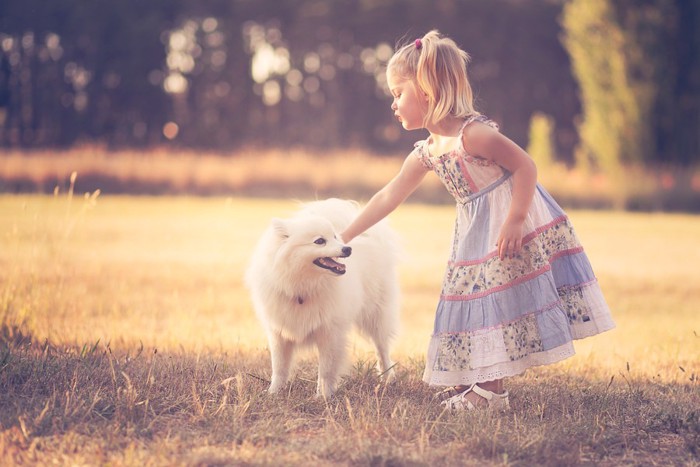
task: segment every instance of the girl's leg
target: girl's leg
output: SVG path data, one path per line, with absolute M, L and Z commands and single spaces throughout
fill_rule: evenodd
M 484 389 L 492 392 L 496 394 L 502 394 L 504 391 L 504 379 L 497 379 L 499 380 L 490 381 L 482 383 L 478 383 L 478 387 L 479 386 Z
M 478 386 L 489 391 L 499 394 L 504 392 L 503 378 L 498 380 L 488 381 L 486 382 L 478 383 Z M 470 386 L 463 385 L 459 385 L 455 387 L 456 392 L 461 392 L 467 390 Z

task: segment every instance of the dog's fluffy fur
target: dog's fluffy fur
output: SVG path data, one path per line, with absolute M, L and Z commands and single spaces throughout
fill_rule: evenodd
M 382 221 L 347 245 L 342 244 L 337 236 L 357 215 L 359 208 L 356 202 L 334 199 L 307 203 L 295 216 L 288 219 L 274 219 L 259 241 L 246 274 L 246 279 L 257 315 L 266 330 L 272 362 L 271 394 L 279 391 L 290 379 L 296 348 L 310 345 L 317 346 L 319 359 L 317 394 L 327 398 L 335 391 L 346 363 L 349 334 L 353 325 L 374 343 L 378 357 L 379 371 L 389 378 L 393 377 L 392 363 L 389 356 L 389 346 L 398 329 L 398 292 L 396 234 Z

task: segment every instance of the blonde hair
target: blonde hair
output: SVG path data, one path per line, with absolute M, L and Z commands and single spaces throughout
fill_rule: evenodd
M 470 60 L 469 54 L 458 47 L 454 41 L 442 35 L 436 30 L 432 30 L 419 39 L 399 47 L 389 61 L 387 67 L 387 73 L 393 73 L 399 78 L 414 81 L 422 92 L 428 96 L 428 111 L 425 118 L 424 124 L 435 123 L 450 115 L 462 119 L 479 113 L 474 109 L 472 89 L 467 74 L 467 65 Z

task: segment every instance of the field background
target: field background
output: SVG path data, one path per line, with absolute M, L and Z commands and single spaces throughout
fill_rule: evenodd
M 0 196 L 0 457 L 10 464 L 225 465 L 375 465 L 504 464 L 699 465 L 700 285 L 700 216 L 574 210 L 569 213 L 591 260 L 618 326 L 614 331 L 576 343 L 577 356 L 559 364 L 531 371 L 510 381 L 513 409 L 509 414 L 444 414 L 419 379 L 448 248 L 455 207 L 408 203 L 391 215 L 390 222 L 403 238 L 404 256 L 400 271 L 403 294 L 402 332 L 392 353 L 398 362 L 399 383 L 385 387 L 370 370 L 373 361 L 370 346 L 358 338 L 353 341 L 353 368 L 335 399 L 325 402 L 314 399 L 314 354 L 307 353 L 287 394 L 273 399 L 263 395 L 270 369 L 264 334 L 255 319 L 242 277 L 252 247 L 272 216 L 287 216 L 296 209 L 296 201 L 225 198 L 100 196 L 96 191 L 81 196 L 60 192 L 56 195 Z
M 269 197 L 281 198 L 298 197 L 305 199 L 343 195 L 350 198 L 365 199 L 381 187 L 398 172 L 406 155 L 404 150 L 393 155 L 380 156 L 370 151 L 357 148 L 344 148 L 325 151 L 296 147 L 283 150 L 248 147 L 234 152 L 156 149 L 148 151 L 130 150 L 109 150 L 99 145 L 86 145 L 65 150 L 45 149 L 3 151 L 0 161 L 0 193 L 52 193 L 57 189 L 65 193 L 70 186 L 71 174 L 77 173 L 76 190 L 81 193 L 99 190 L 112 194 L 212 196 Z M 592 171 L 555 162 L 536 160 L 538 167 L 538 179 L 561 204 L 570 207 L 642 211 L 669 211 L 697 213 L 700 209 L 700 167 L 650 164 L 630 164 L 616 172 Z M 413 201 L 431 204 L 452 204 L 452 199 L 436 176 L 430 174 L 412 197 Z
M 364 0 L 360 1 L 250 0 L 77 2 L 73 0 L 1 0 L 0 5 L 0 465 L 218 466 L 233 465 L 431 466 L 452 465 L 700 465 L 700 216 L 700 2 L 685 0 L 498 0 Z M 436 28 L 470 53 L 469 76 L 477 108 L 536 161 L 539 182 L 567 209 L 591 259 L 618 328 L 577 344 L 575 358 L 509 379 L 510 413 L 445 413 L 420 378 L 452 231 L 454 202 L 433 173 L 390 220 L 403 239 L 401 335 L 393 350 L 399 380 L 388 386 L 376 375 L 371 347 L 359 338 L 352 341 L 352 366 L 334 398 L 315 399 L 316 358 L 307 352 L 285 394 L 269 398 L 270 361 L 262 328 L 256 320 L 242 278 L 253 247 L 271 217 L 293 213 L 297 201 L 337 196 L 365 200 L 394 176 L 416 141 L 428 135 L 402 131 L 395 118 L 384 71 L 395 49 Z

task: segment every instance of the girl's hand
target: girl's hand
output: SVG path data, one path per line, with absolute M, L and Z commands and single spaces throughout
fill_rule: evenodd
M 501 229 L 497 242 L 497 252 L 501 260 L 509 257 L 511 258 L 516 256 L 522 250 L 523 230 L 523 222 L 515 220 L 507 219 Z

